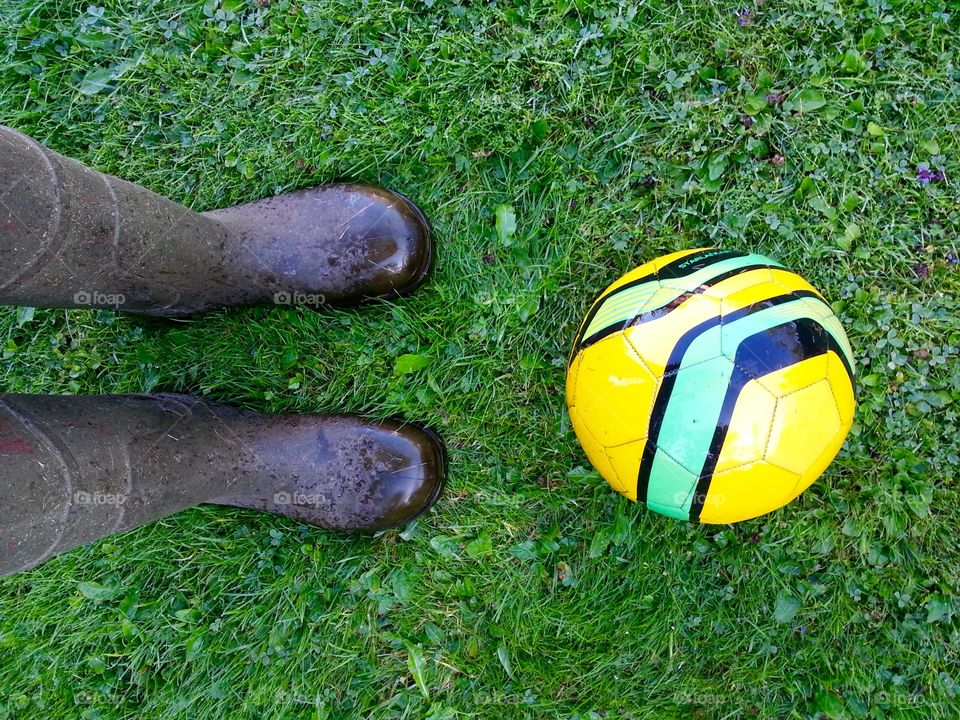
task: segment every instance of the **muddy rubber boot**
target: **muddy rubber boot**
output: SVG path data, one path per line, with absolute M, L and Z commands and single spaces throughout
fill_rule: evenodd
M 439 498 L 445 479 L 445 455 L 440 441 L 430 431 L 394 422 L 373 422 L 353 416 L 295 415 L 268 416 L 183 395 L 131 395 L 68 397 L 6 394 L 0 398 L 0 576 L 32 568 L 53 556 L 98 539 L 142 525 L 203 502 L 253 508 L 337 531 L 374 531 L 401 525 L 428 509 Z
M 388 190 L 364 185 L 332 185 L 291 192 L 242 206 L 198 214 L 139 186 L 96 171 L 45 148 L 19 132 L 0 126 L 0 303 L 41 307 L 98 307 L 162 317 L 182 317 L 225 306 L 273 303 L 313 307 L 351 305 L 365 298 L 405 296 L 425 281 L 434 257 L 430 227 L 421 211 L 403 196 Z

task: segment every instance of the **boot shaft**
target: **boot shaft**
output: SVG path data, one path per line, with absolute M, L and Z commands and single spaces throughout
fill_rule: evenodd
M 79 397 L 4 395 L 0 401 L 0 483 L 4 487 L 0 504 L 0 537 L 5 541 L 0 556 L 0 575 L 34 566 L 54 555 L 117 532 L 127 530 L 222 495 L 244 493 L 261 482 L 262 468 L 247 440 L 250 426 L 258 421 L 255 414 L 178 395 Z
M 231 250 L 236 244 L 230 229 L 218 221 L 190 210 L 137 185 L 91 169 L 42 146 L 25 135 L 0 126 L 0 259 L 0 303 L 47 307 L 104 307 L 138 313 L 174 315 L 232 304 L 244 304 L 261 299 L 255 284 L 241 282 Z

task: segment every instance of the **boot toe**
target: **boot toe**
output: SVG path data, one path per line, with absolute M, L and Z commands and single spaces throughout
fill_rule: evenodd
M 289 244 L 307 255 L 285 257 L 285 275 L 297 278 L 304 288 L 322 292 L 330 305 L 351 306 L 368 299 L 398 297 L 410 294 L 427 280 L 434 258 L 434 243 L 430 225 L 424 214 L 413 202 L 396 192 L 380 187 L 356 184 L 331 186 L 297 196 L 306 202 L 299 221 L 302 237 L 313 239 L 301 245 Z
M 411 521 L 431 508 L 441 495 L 446 479 L 446 458 L 444 446 L 436 434 L 426 428 L 412 425 L 404 425 L 392 431 L 393 438 L 389 442 L 392 462 L 401 466 L 394 469 L 387 469 L 374 480 L 360 519 L 366 530 L 379 530 L 397 527 Z
M 401 194 L 381 188 L 361 186 L 356 191 L 365 194 L 375 205 L 366 214 L 370 224 L 358 233 L 358 241 L 366 247 L 368 270 L 357 273 L 358 295 L 368 298 L 406 296 L 421 286 L 427 279 L 434 260 L 434 242 L 431 227 L 424 213 L 411 201 Z

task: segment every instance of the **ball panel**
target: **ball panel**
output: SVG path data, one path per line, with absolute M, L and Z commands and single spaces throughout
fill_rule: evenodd
M 575 396 L 578 376 L 580 367 L 583 361 L 582 356 L 578 354 L 572 358 L 567 370 L 565 390 L 565 398 L 568 410 L 573 408 L 575 404 Z
M 768 462 L 790 471 L 799 476 L 809 471 L 814 463 L 829 448 L 833 446 L 838 450 L 844 439 L 843 426 L 829 382 L 825 378 L 778 399 L 765 458 Z M 826 465 L 815 474 L 819 475 Z M 819 362 L 822 358 L 813 358 Z
M 623 332 L 628 341 L 654 375 L 661 376 L 665 374 L 671 356 L 682 338 L 693 329 L 710 320 L 720 318 L 720 304 L 718 300 L 701 295 L 696 295 L 689 298 L 665 315 L 628 328 Z
M 811 293 L 823 300 L 823 296 L 814 287 L 798 274 L 782 268 L 771 268 L 771 280 L 781 288 L 784 293 L 788 292 Z
M 658 460 L 660 452 L 664 452 L 694 475 L 699 477 L 711 447 L 734 365 L 726 358 L 720 356 L 688 366 L 684 365 L 677 374 L 669 397 L 659 397 L 654 409 L 663 413 L 658 433 L 655 439 L 658 451 L 652 466 L 650 484 L 657 482 Z
M 648 282 L 655 282 L 658 265 L 656 260 L 644 264 L 629 272 L 607 287 L 594 302 L 579 327 L 574 344 L 573 352 L 576 352 L 583 338 L 588 336 L 588 329 L 595 325 L 593 321 L 595 316 L 612 297 L 627 292 L 628 285 L 637 284 L 643 285 Z M 689 251 L 681 251 L 672 255 L 680 257 L 696 252 L 694 249 Z
M 646 444 L 646 438 L 641 438 L 634 442 L 628 443 L 614 447 L 609 447 L 605 449 L 608 460 L 615 474 L 616 482 L 610 482 L 614 489 L 633 501 L 637 501 L 637 488 L 638 472 L 642 455 Z
M 809 310 L 810 316 L 819 322 L 830 334 L 839 346 L 850 369 L 850 374 L 855 370 L 855 357 L 847 335 L 841 323 L 832 310 L 825 302 L 817 302 L 812 304 Z
M 813 385 L 827 377 L 828 360 L 830 352 L 807 359 L 774 372 L 763 375 L 754 381 L 760 385 L 776 398 L 784 397 L 806 387 Z
M 663 307 L 663 291 L 656 279 L 624 290 L 610 297 L 600 305 L 583 334 L 583 339 L 588 340 L 597 333 L 616 324 L 622 324 L 642 314 L 649 308 Z
M 830 384 L 833 393 L 844 430 L 844 436 L 848 432 L 853 422 L 856 404 L 853 381 L 841 357 L 833 352 L 828 352 L 827 359 L 826 377 Z
M 806 297 L 802 298 L 804 302 L 803 306 L 806 316 L 815 320 L 829 333 L 843 353 L 844 357 L 852 372 L 855 364 L 854 354 L 848 338 L 842 324 L 836 316 L 828 303 L 811 287 L 810 292 L 816 293 L 816 297 Z M 795 292 L 802 292 L 805 290 L 798 290 Z
M 800 479 L 788 498 L 788 502 L 798 496 L 820 477 L 835 459 L 848 433 L 844 430 L 837 433 L 824 448 L 820 455 L 810 462 L 801 475 Z
M 677 519 L 688 519 L 691 500 L 697 486 L 698 474 L 689 470 L 661 449 L 657 449 L 646 493 L 646 504 L 653 510 Z
M 758 461 L 718 473 L 713 476 L 704 501 L 700 517 L 702 523 L 715 524 L 736 522 L 756 517 L 783 506 L 788 500 L 799 479 L 796 474 L 765 461 Z
M 748 304 L 748 302 L 737 302 L 737 296 L 744 292 L 748 292 L 756 286 L 771 285 L 772 281 L 771 269 L 767 268 L 757 268 L 738 273 L 704 289 L 702 294 L 720 300 L 721 309 L 726 308 L 728 312 L 734 309 L 738 309 Z
M 768 280 L 743 287 L 740 291 L 730 293 L 722 299 L 722 312 L 723 316 L 729 316 L 736 312 L 747 308 L 751 308 L 765 301 L 782 296 L 786 294 L 781 286 Z
M 811 306 L 823 306 L 819 301 L 804 297 L 799 297 L 775 304 L 769 304 L 759 309 L 753 306 L 723 316 L 720 343 L 724 354 L 733 360 L 741 343 L 750 336 L 757 335 L 777 326 L 810 316 Z
M 608 483 L 612 484 L 617 480 L 617 476 L 606 455 L 603 445 L 595 438 L 588 425 L 580 416 L 577 408 L 573 407 L 569 410 L 571 422 L 578 440 L 591 464 Z
M 591 325 L 596 314 L 608 300 L 610 295 L 618 291 L 624 286 L 646 279 L 656 281 L 656 265 L 654 260 L 640 266 L 629 272 L 607 287 L 593 303 L 578 328 L 574 345 L 573 352 L 577 351 L 580 342 L 587 334 L 587 329 Z
M 643 283 L 647 280 L 655 282 L 657 273 L 659 269 L 689 255 L 701 252 L 705 249 L 693 249 L 675 252 L 646 263 L 627 273 L 606 288 L 592 305 L 580 327 L 577 335 L 578 341 L 589 334 L 586 329 L 593 324 L 593 318 L 614 294 L 621 294 L 628 291 L 621 289 L 634 283 Z
M 746 252 L 712 247 L 701 249 L 690 255 L 662 265 L 657 272 L 658 279 L 662 281 L 669 281 L 676 278 L 685 278 L 700 272 L 705 269 L 725 261 L 740 259 L 750 255 Z
M 833 351 L 827 354 L 827 376 L 825 382 L 829 385 L 837 410 L 840 427 L 824 448 L 820 455 L 808 465 L 801 474 L 801 478 L 791 495 L 790 500 L 797 496 L 818 479 L 833 461 L 845 441 L 853 422 L 855 403 L 852 382 L 843 361 Z
M 651 280 L 640 285 L 627 288 L 608 297 L 596 311 L 584 334 L 584 338 L 589 338 L 604 329 L 634 321 L 645 315 L 661 316 L 670 313 L 675 307 L 688 299 L 691 294 L 698 294 L 719 276 L 739 270 L 745 266 L 746 258 L 738 256 L 713 263 L 691 273 L 658 280 Z
M 582 419 L 603 446 L 615 446 L 646 436 L 652 407 L 657 391 L 658 382 L 620 332 L 584 349 L 578 356 L 579 364 L 573 399 L 573 404 Z
M 762 460 L 765 452 L 776 407 L 777 398 L 754 379 L 747 383 L 741 391 L 737 400 L 714 472 L 721 473 L 732 468 Z

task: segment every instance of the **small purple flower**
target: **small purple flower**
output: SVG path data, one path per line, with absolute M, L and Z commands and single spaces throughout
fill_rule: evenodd
M 929 183 L 941 181 L 945 179 L 945 173 L 942 171 L 937 171 L 931 170 L 928 164 L 923 163 L 918 165 L 916 173 L 916 179 L 924 185 L 928 185 Z
M 947 260 L 951 265 L 956 266 L 960 263 L 960 259 L 954 252 L 949 252 L 945 255 Z
M 742 27 L 753 24 L 752 10 L 749 8 L 741 8 L 734 11 L 738 25 Z

